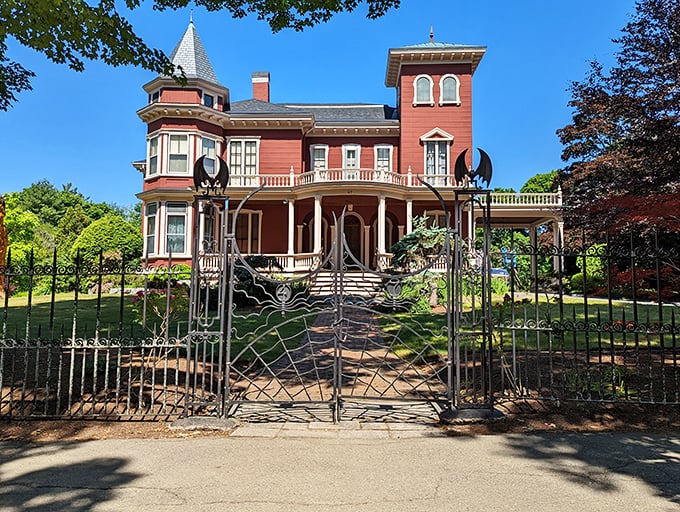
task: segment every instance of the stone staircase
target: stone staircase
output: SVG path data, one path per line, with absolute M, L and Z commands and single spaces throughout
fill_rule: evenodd
M 344 280 L 342 288 L 343 295 L 348 296 L 366 297 L 367 298 L 374 297 L 381 293 L 382 289 L 382 280 L 380 276 L 359 271 L 348 271 L 343 274 Z M 337 293 L 333 282 L 337 278 L 335 274 L 331 272 L 323 271 L 318 274 L 310 289 L 310 295 L 317 296 L 329 296 Z

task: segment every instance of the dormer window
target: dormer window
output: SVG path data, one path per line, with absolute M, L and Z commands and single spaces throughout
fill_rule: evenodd
M 414 81 L 414 96 L 413 105 L 434 105 L 433 94 L 433 82 L 430 76 L 426 75 L 418 75 Z
M 149 103 L 155 103 L 160 101 L 160 90 L 156 90 L 149 94 Z
M 440 81 L 440 96 L 439 103 L 440 105 L 449 104 L 453 104 L 460 105 L 460 100 L 459 92 L 460 84 L 459 80 L 455 75 L 449 74 L 443 76 Z
M 214 104 L 214 98 L 213 96 L 209 94 L 203 93 L 203 105 L 209 108 L 213 108 Z

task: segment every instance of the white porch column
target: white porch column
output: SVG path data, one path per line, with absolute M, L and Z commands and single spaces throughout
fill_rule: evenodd
M 413 218 L 413 203 L 410 199 L 406 201 L 406 234 L 410 234 L 413 230 L 413 226 L 412 222 Z
M 322 223 L 321 196 L 314 196 L 314 236 L 313 251 L 316 255 L 321 252 L 321 245 Z
M 364 241 L 363 245 L 364 247 L 362 263 L 367 266 L 370 266 L 370 225 L 364 225 Z
M 288 254 L 290 255 L 294 254 L 294 248 L 295 226 L 295 218 L 294 201 L 290 200 L 288 202 Z
M 377 231 L 377 249 L 380 255 L 386 253 L 385 246 L 385 236 L 386 214 L 386 206 L 385 195 L 381 194 L 379 199 L 378 208 Z
M 294 271 L 295 267 L 294 253 L 295 219 L 294 201 L 290 200 L 288 202 L 288 246 L 287 271 Z

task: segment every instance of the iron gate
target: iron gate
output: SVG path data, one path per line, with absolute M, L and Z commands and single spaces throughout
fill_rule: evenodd
M 470 265 L 472 250 L 462 239 L 463 212 L 473 209 L 475 193 L 455 197 L 454 226 L 450 225 L 449 214 L 439 252 L 420 261 L 416 268 L 369 269 L 350 249 L 345 233 L 345 211 L 334 222 L 334 236 L 329 253 L 310 262 L 310 268 L 305 274 L 289 274 L 277 257 L 242 255 L 234 236 L 239 212 L 258 189 L 244 199 L 229 219 L 229 200 L 225 197 L 196 196 L 195 205 L 195 250 L 191 290 L 190 329 L 187 338 L 189 352 L 186 413 L 245 418 L 250 421 L 296 420 L 300 421 L 381 420 L 413 420 L 455 415 L 464 408 L 489 409 L 493 406 L 489 378 L 491 361 L 487 295 L 483 293 L 477 303 L 463 300 L 463 288 L 479 281 L 488 271 L 488 236 L 484 243 L 486 255 L 478 265 Z M 216 237 L 205 237 L 204 218 L 214 219 Z M 435 312 L 421 313 L 423 301 L 435 304 Z M 432 189 L 446 212 L 445 201 Z

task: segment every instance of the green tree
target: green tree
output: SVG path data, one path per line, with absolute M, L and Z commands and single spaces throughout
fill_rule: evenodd
M 526 183 L 521 187 L 520 192 L 523 193 L 553 193 L 558 191 L 558 171 L 556 170 L 544 173 L 540 173 L 528 179 Z
M 180 82 L 186 80 L 183 71 L 174 67 L 167 56 L 160 50 L 149 47 L 134 31 L 132 26 L 121 13 L 114 0 L 87 1 L 83 0 L 4 0 L 0 6 L 0 110 L 7 110 L 16 100 L 16 93 L 31 89 L 31 80 L 35 74 L 7 56 L 7 38 L 12 37 L 21 44 L 43 54 L 50 60 L 59 64 L 66 64 L 75 71 L 83 71 L 85 60 L 100 60 L 113 66 L 134 65 L 158 73 L 175 77 Z M 376 18 L 399 6 L 401 0 L 315 0 L 276 2 L 268 0 L 151 0 L 154 9 L 159 10 L 185 8 L 191 3 L 211 11 L 225 10 L 237 19 L 251 14 L 268 23 L 274 32 L 288 28 L 300 30 L 328 20 L 337 13 L 344 11 L 351 12 L 361 4 L 368 5 L 368 18 Z M 133 9 L 141 5 L 144 0 L 124 0 L 125 9 Z
M 639 0 L 636 4 L 636 13 L 622 31 L 622 35 L 613 41 L 620 47 L 613 67 L 606 72 L 600 63 L 594 62 L 586 79 L 571 85 L 572 99 L 569 104 L 574 110 L 572 122 L 557 132 L 565 147 L 562 157 L 571 164 L 562 171 L 561 181 L 565 192 L 565 199 L 572 208 L 565 212 L 570 223 L 603 232 L 609 228 L 615 233 L 661 225 L 667 233 L 680 233 L 680 220 L 673 212 L 677 212 L 677 192 L 680 188 L 680 89 L 678 82 L 680 71 L 680 3 L 675 0 Z M 644 206 L 660 197 L 665 197 L 664 203 L 672 202 L 673 208 L 649 209 Z M 665 236 L 663 242 L 677 245 L 679 238 Z
M 112 253 L 118 255 L 127 262 L 142 255 L 142 236 L 140 231 L 120 216 L 111 214 L 93 222 L 82 231 L 71 248 L 70 254 L 73 259 L 79 254 L 83 261 L 90 263 L 97 263 L 100 251 L 104 253 Z
M 95 220 L 112 213 L 119 213 L 116 208 L 106 203 L 94 203 L 87 198 L 70 183 L 64 184 L 60 190 L 47 180 L 40 180 L 23 189 L 17 196 L 18 205 L 22 210 L 34 213 L 44 223 L 56 228 L 61 220 L 69 209 L 79 207 L 90 219 Z
M 67 254 L 75 243 L 81 232 L 93 221 L 84 211 L 82 205 L 77 205 L 66 210 L 65 214 L 60 220 L 57 225 L 56 242 L 57 251 L 60 255 Z
M 412 232 L 404 236 L 396 243 L 391 248 L 393 255 L 391 262 L 392 266 L 396 268 L 412 269 L 424 266 L 428 257 L 438 254 L 445 242 L 446 230 L 435 225 L 428 225 L 428 216 L 415 216 L 413 219 L 413 228 Z
M 8 240 L 8 248 L 11 255 L 13 265 L 24 265 L 28 264 L 31 250 L 38 245 L 37 240 L 37 233 L 41 225 L 41 221 L 34 213 L 25 211 L 20 208 L 18 204 L 18 197 L 16 193 L 11 193 L 6 196 L 6 209 L 4 223 L 7 232 Z

